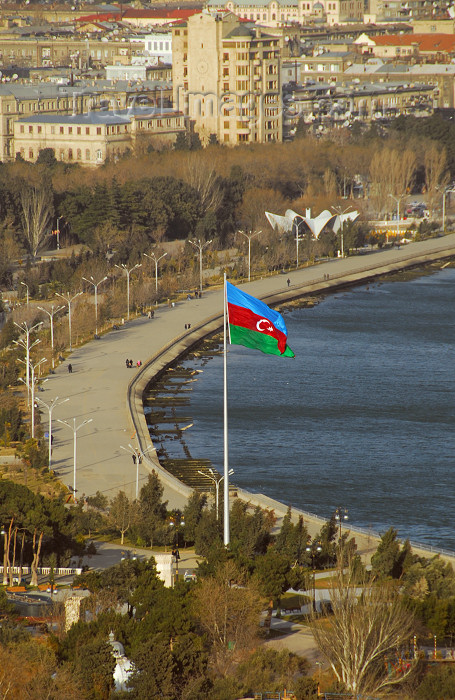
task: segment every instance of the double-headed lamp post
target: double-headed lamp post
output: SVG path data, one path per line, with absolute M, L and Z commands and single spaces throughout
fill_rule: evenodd
M 208 468 L 209 473 L 204 472 L 198 469 L 198 473 L 207 478 L 211 480 L 215 485 L 215 491 L 216 497 L 215 501 L 216 505 L 216 518 L 218 522 L 219 508 L 219 487 L 224 478 L 224 475 L 220 475 L 214 472 L 212 468 Z M 229 469 L 228 474 L 230 476 L 235 473 L 233 469 Z
M 76 491 L 77 493 L 76 484 L 76 469 L 77 447 L 77 433 L 82 427 L 91 422 L 93 422 L 91 418 L 84 421 L 77 426 L 76 425 L 76 418 L 73 418 L 73 425 L 71 425 L 67 422 L 61 419 L 57 419 L 59 423 L 63 424 L 70 429 L 73 433 L 73 498 L 76 503 Z
M 53 410 L 56 406 L 66 402 L 70 399 L 66 398 L 60 401 L 58 396 L 49 404 L 38 397 L 36 397 L 36 401 L 40 404 L 47 408 L 49 417 L 48 424 L 48 455 L 49 471 L 51 470 L 52 456 L 52 414 Z
M 72 350 L 72 334 L 71 311 L 71 304 L 78 296 L 82 295 L 82 291 L 70 297 L 68 292 L 66 295 L 56 292 L 56 295 L 60 297 L 66 301 L 68 306 L 68 312 L 69 334 L 69 347 L 70 353 Z
M 251 231 L 248 233 L 242 230 L 238 230 L 237 233 L 245 237 L 248 241 L 248 281 L 251 282 L 251 240 L 256 236 L 262 233 L 262 230 L 256 231 Z
M 316 595 L 315 576 L 316 572 L 315 565 L 315 560 L 318 554 L 322 551 L 322 547 L 320 542 L 313 542 L 306 547 L 306 552 L 310 555 L 311 559 L 312 572 L 313 592 L 313 601 L 312 599 L 313 607 L 313 611 L 316 612 Z
M 153 261 L 155 265 L 155 283 L 156 299 L 156 303 L 158 303 L 158 264 L 160 260 L 167 256 L 167 253 L 162 254 L 158 259 L 153 251 L 149 254 L 143 253 L 144 256 L 149 259 Z
M 30 375 L 30 384 L 31 400 L 30 404 L 31 408 L 31 438 L 35 438 L 35 385 L 36 381 L 35 374 L 36 369 L 46 362 L 46 358 L 42 358 L 38 362 L 34 364 L 31 362 L 29 362 Z M 19 362 L 25 364 L 24 360 L 19 359 Z M 21 378 L 19 379 L 25 383 L 27 382 Z
M 334 516 L 335 520 L 339 526 L 339 536 L 341 539 L 342 533 L 342 522 L 345 521 L 345 522 L 349 519 L 348 514 L 348 509 L 340 507 L 337 507 L 335 511 Z
M 128 269 L 126 265 L 122 263 L 121 265 L 114 265 L 119 269 L 126 272 L 127 278 L 127 321 L 130 317 L 130 274 L 136 269 L 142 266 L 142 264 L 135 264 L 132 268 Z
M 98 315 L 97 294 L 98 286 L 109 278 L 106 276 L 98 282 L 96 284 L 92 275 L 89 279 L 82 277 L 83 280 L 90 284 L 94 287 L 95 301 L 95 336 L 98 337 Z
M 300 226 L 305 222 L 302 218 L 298 223 L 294 218 L 294 224 L 296 228 L 296 269 L 300 268 L 299 267 L 299 242 L 305 239 L 300 237 L 299 232 Z
M 196 240 L 188 240 L 188 242 L 196 248 L 199 252 L 200 276 L 200 295 L 202 296 L 203 283 L 202 280 L 202 256 L 203 250 L 213 241 L 211 239 L 205 242 L 201 242 L 201 238 Z
M 52 365 L 53 370 L 55 366 L 54 349 L 54 331 L 53 318 L 55 314 L 64 309 L 64 306 L 58 306 L 54 311 L 54 306 L 52 303 L 51 311 L 39 306 L 37 308 L 41 311 L 45 313 L 49 316 L 50 325 L 51 345 L 51 349 L 52 355 L 51 359 Z
M 130 444 L 128 444 L 128 447 L 120 446 L 120 448 L 126 451 L 131 454 L 133 459 L 136 466 L 136 495 L 135 497 L 137 502 L 139 495 L 139 467 L 143 460 L 146 454 L 151 450 L 155 449 L 153 444 L 151 445 L 144 450 L 142 450 L 139 448 L 135 448 Z
M 352 210 L 351 205 L 342 210 L 342 207 L 333 205 L 331 208 L 340 218 L 340 229 L 341 249 L 340 251 L 342 259 L 344 256 L 344 243 L 343 222 L 341 221 L 341 217 L 350 210 Z

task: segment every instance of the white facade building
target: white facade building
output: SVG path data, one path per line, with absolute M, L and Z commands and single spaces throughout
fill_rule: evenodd
M 148 34 L 139 36 L 131 39 L 131 42 L 144 43 L 144 56 L 148 61 L 149 65 L 159 65 L 157 63 L 172 64 L 172 32 L 160 32 L 156 31 Z

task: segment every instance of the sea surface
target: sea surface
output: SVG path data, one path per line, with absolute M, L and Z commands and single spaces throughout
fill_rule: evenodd
M 297 356 L 292 359 L 269 356 L 238 346 L 231 346 L 228 353 L 229 417 L 229 462 L 235 473 L 231 478 L 235 484 L 253 492 L 262 492 L 287 504 L 329 518 L 337 507 L 348 509 L 350 524 L 381 532 L 394 525 L 401 537 L 455 551 L 455 269 L 446 268 L 408 280 L 386 281 L 327 296 L 312 308 L 301 308 L 284 313 L 289 343 Z M 183 435 L 192 458 L 209 458 L 222 473 L 223 459 L 223 371 L 221 354 L 210 359 L 194 357 L 184 363 L 201 371 L 193 383 L 189 407 L 178 409 L 195 423 Z

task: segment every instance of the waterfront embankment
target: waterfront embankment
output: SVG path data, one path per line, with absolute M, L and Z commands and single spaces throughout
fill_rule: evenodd
M 202 340 L 222 327 L 222 289 L 206 292 L 202 299 L 185 300 L 174 307 L 158 307 L 153 320 L 140 318 L 74 351 L 71 357 L 73 374 L 68 374 L 65 365 L 60 366 L 45 385 L 48 396 L 70 397 L 70 401 L 60 406 L 58 418 L 66 420 L 76 417 L 77 424 L 90 417 L 94 420 L 79 432 L 77 444 L 77 494 L 91 494 L 99 490 L 111 498 L 120 488 L 134 496 L 137 471 L 130 457 L 120 446 L 136 445 L 136 437 L 143 448 L 151 444 L 142 405 L 142 394 L 149 381 Z M 330 292 L 342 286 L 358 284 L 366 280 L 455 255 L 455 236 L 450 236 L 412 244 L 403 248 L 376 252 L 367 255 L 325 262 L 316 266 L 256 281 L 243 286 L 247 291 L 272 303 L 282 304 L 310 295 Z M 63 425 L 55 426 L 54 463 L 64 482 L 71 486 L 73 482 L 73 435 Z M 152 449 L 139 471 L 139 487 L 143 482 L 149 469 L 154 468 L 159 471 L 165 485 L 165 496 L 171 507 L 182 507 L 190 491 L 162 470 Z M 125 357 L 145 362 L 139 370 L 125 368 Z M 244 497 L 268 505 L 264 496 L 238 493 Z M 314 518 L 315 528 L 320 529 L 319 519 Z M 191 325 L 191 331 L 183 331 L 189 321 Z M 287 288 L 286 281 L 288 275 L 292 284 Z

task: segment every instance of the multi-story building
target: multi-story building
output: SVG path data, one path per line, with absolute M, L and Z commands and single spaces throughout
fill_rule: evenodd
M 172 33 L 166 30 L 167 31 L 157 31 L 136 37 L 131 37 L 131 41 L 134 42 L 138 41 L 144 44 L 144 50 L 143 54 L 149 64 L 154 65 L 161 63 L 172 65 Z
M 178 132 L 186 132 L 186 121 L 184 115 L 171 109 L 131 109 L 114 111 L 91 111 L 83 114 L 65 115 L 35 115 L 18 119 L 13 126 L 13 146 L 15 154 L 19 154 L 24 160 L 35 162 L 41 149 L 52 148 L 58 160 L 76 163 L 87 166 L 96 166 L 104 163 L 107 159 L 116 160 L 128 151 L 133 151 L 145 141 L 149 143 L 175 142 Z
M 239 17 L 265 26 L 274 27 L 285 25 L 291 23 L 306 24 L 312 21 L 324 21 L 330 25 L 337 25 L 349 22 L 362 22 L 364 14 L 364 0 L 308 0 L 224 0 L 208 0 L 207 7 L 213 10 L 219 10 L 224 9 L 232 12 Z
M 93 81 L 93 83 L 77 83 L 73 85 L 55 85 L 48 83 L 38 83 L 34 85 L 0 84 L 0 161 L 14 160 L 15 150 L 12 142 L 14 135 L 14 123 L 20 118 L 39 114 L 56 115 L 60 116 L 85 113 L 91 110 L 112 108 L 119 109 L 132 108 L 142 105 L 154 106 L 160 109 L 169 105 L 170 91 L 165 84 L 159 83 L 117 81 L 114 85 L 107 81 Z
M 233 13 L 204 11 L 191 17 L 187 23 L 173 28 L 173 80 L 174 106 L 186 113 L 204 143 L 213 135 L 222 143 L 233 145 L 244 143 L 282 141 L 280 58 L 282 39 L 268 34 L 259 28 L 247 28 Z

